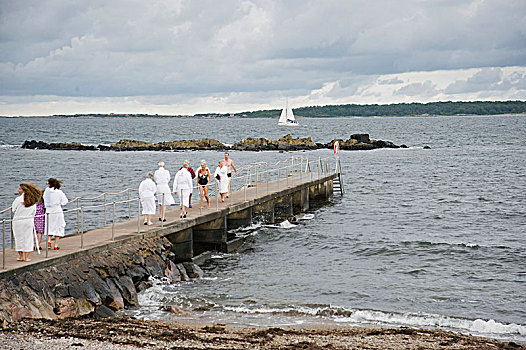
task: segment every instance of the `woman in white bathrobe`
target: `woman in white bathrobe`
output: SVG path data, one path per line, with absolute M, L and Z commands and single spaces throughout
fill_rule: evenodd
M 175 204 L 175 201 L 171 193 L 169 185 L 170 177 L 169 171 L 165 169 L 165 163 L 161 161 L 158 164 L 159 168 L 155 171 L 154 175 L 154 179 L 156 183 L 157 187 L 157 199 L 159 207 L 159 221 L 166 221 L 165 216 L 166 210 L 166 206 L 169 205 Z
M 19 257 L 16 260 L 30 262 L 29 254 L 34 250 L 35 240 L 35 235 L 34 218 L 36 211 L 36 203 L 38 200 L 41 192 L 35 185 L 24 183 L 19 186 L 18 193 L 21 195 L 15 199 L 12 205 L 13 217 L 12 227 L 15 243 L 15 249 L 18 253 Z
M 152 215 L 155 214 L 156 209 L 155 206 L 155 196 L 157 189 L 157 187 L 153 180 L 154 175 L 149 171 L 146 179 L 142 181 L 140 185 L 138 190 L 141 203 L 142 207 L 142 212 L 144 216 L 144 225 L 153 225 L 152 220 Z
M 176 174 L 174 180 L 173 186 L 173 190 L 174 194 L 178 194 L 180 202 L 181 207 L 181 211 L 180 218 L 186 218 L 187 213 L 187 209 L 189 206 L 189 199 L 192 192 L 193 187 L 192 178 L 190 173 L 187 169 L 189 165 L 189 162 L 185 160 L 183 166 Z
M 218 166 L 215 171 L 214 173 L 214 177 L 219 183 L 219 190 L 221 197 L 221 201 L 224 202 L 225 196 L 228 192 L 229 183 L 227 166 L 224 165 L 224 161 L 223 160 L 219 161 Z
M 46 232 L 48 236 L 48 247 L 51 247 L 51 237 L 54 236 L 54 250 L 60 249 L 58 245 L 59 238 L 64 236 L 66 223 L 64 217 L 62 207 L 68 203 L 68 200 L 65 194 L 60 189 L 62 182 L 54 178 L 49 178 L 47 187 L 44 193 L 44 203 L 49 219 L 46 223 Z

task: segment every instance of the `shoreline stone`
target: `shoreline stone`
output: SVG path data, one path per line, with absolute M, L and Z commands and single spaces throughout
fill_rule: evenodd
M 191 140 L 169 141 L 154 143 L 138 140 L 132 140 L 124 139 L 110 145 L 84 145 L 78 142 L 64 143 L 47 143 L 42 141 L 32 140 L 25 140 L 21 147 L 27 149 L 68 150 L 115 151 L 168 151 L 191 150 L 226 150 L 249 151 L 292 151 L 326 149 L 331 149 L 336 141 L 339 141 L 341 150 L 368 150 L 382 148 L 407 148 L 406 144 L 399 146 L 389 141 L 377 140 L 371 140 L 368 134 L 352 134 L 348 140 L 334 139 L 327 143 L 323 143 L 313 142 L 311 137 L 303 138 L 294 138 L 289 134 L 277 140 L 262 138 L 247 138 L 235 143 L 230 147 L 215 139 L 205 138 L 197 140 Z
M 167 284 L 181 282 L 180 274 L 184 273 L 186 281 L 202 276 L 202 270 L 192 262 L 174 263 L 170 258 L 173 245 L 165 238 L 151 238 L 136 242 L 130 242 L 118 248 L 111 248 L 96 255 L 77 258 L 50 267 L 27 271 L 2 278 L 2 287 L 0 291 L 0 321 L 17 322 L 26 318 L 62 319 L 83 317 L 102 317 L 115 316 L 115 312 L 130 306 L 138 306 L 137 293 L 153 285 L 150 280 L 151 276 L 161 279 Z M 171 273 L 167 266 L 176 267 L 177 274 Z

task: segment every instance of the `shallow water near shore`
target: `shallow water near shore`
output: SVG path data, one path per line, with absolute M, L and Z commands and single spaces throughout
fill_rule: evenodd
M 95 144 L 112 143 L 124 138 L 156 142 L 178 139 L 210 137 L 229 144 L 247 137 L 278 138 L 289 132 L 294 137 L 311 136 L 314 141 L 327 142 L 334 138 L 348 138 L 351 133 L 369 133 L 371 137 L 408 145 L 408 149 L 340 152 L 347 193 L 343 198 L 336 194 L 331 204 L 310 210 L 306 219 L 291 225 L 255 225 L 235 233 L 248 236 L 246 245 L 236 254 L 216 254 L 203 267 L 205 277 L 192 282 L 166 286 L 160 284 L 140 294 L 141 307 L 125 311 L 139 318 L 172 320 L 182 318 L 244 326 L 327 325 L 373 325 L 439 328 L 498 338 L 526 341 L 526 254 L 525 247 L 526 217 L 526 116 L 486 116 L 475 117 L 301 119 L 299 129 L 278 129 L 272 120 L 124 119 L 0 119 L 0 155 L 2 159 L 0 194 L 0 209 L 11 205 L 19 182 L 30 181 L 43 185 L 48 177 L 55 176 L 64 180 L 63 189 L 70 198 L 137 186 L 146 171 L 153 170 L 158 160 L 165 160 L 170 171 L 187 159 L 196 164 L 203 158 L 211 164 L 222 157 L 222 152 L 111 152 L 23 150 L 19 148 L 24 140 L 35 139 L 48 142 L 71 141 Z M 285 153 L 273 152 L 230 152 L 238 167 L 256 161 L 276 162 L 297 153 L 314 159 L 331 155 L 330 149 L 308 152 Z M 175 315 L 159 310 L 165 305 L 176 305 L 190 314 Z M 93 212 L 86 225 L 96 226 L 102 212 Z M 67 218 L 69 231 L 74 229 L 73 217 Z M 124 217 L 127 209 L 121 208 L 118 215 Z

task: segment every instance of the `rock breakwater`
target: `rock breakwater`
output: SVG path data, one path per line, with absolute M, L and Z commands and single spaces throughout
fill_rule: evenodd
M 137 293 L 152 286 L 151 275 L 170 283 L 185 281 L 200 277 L 203 271 L 192 262 L 174 263 L 175 254 L 171 251 L 173 245 L 165 238 L 151 238 L 135 242 L 126 243 L 118 248 L 113 248 L 100 252 L 96 255 L 81 256 L 49 267 L 29 270 L 2 278 L 2 287 L 0 291 L 0 320 L 15 322 L 25 318 L 65 319 L 83 316 L 102 317 L 114 316 L 115 312 L 129 306 L 138 306 Z
M 277 140 L 262 138 L 247 138 L 235 143 L 230 147 L 217 140 L 208 138 L 193 140 L 168 141 L 156 143 L 137 140 L 122 140 L 110 145 L 85 145 L 77 142 L 65 143 L 48 143 L 41 141 L 31 140 L 27 140 L 22 144 L 22 148 L 29 149 L 65 150 L 120 151 L 167 151 L 190 150 L 227 150 L 250 151 L 288 151 L 311 150 L 328 148 L 332 148 L 335 142 L 338 141 L 342 150 L 367 150 L 381 148 L 404 148 L 408 147 L 404 145 L 399 146 L 389 141 L 377 140 L 371 140 L 368 134 L 352 134 L 348 140 L 338 139 L 334 139 L 327 143 L 317 143 L 312 141 L 311 137 L 303 138 L 294 138 L 289 134 Z

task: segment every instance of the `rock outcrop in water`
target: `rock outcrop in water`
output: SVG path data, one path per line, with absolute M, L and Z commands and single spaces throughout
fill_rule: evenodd
M 129 306 L 138 306 L 137 292 L 152 286 L 149 276 L 155 276 L 171 283 L 190 280 L 202 276 L 202 270 L 192 262 L 175 263 L 172 259 L 175 255 L 171 251 L 173 245 L 166 238 L 152 238 L 126 244 L 117 248 L 102 251 L 96 256 L 91 255 L 79 256 L 67 262 L 35 270 L 29 270 L 2 278 L 2 287 L 0 293 L 0 319 L 10 322 L 28 318 L 63 319 L 88 315 L 95 317 L 105 317 L 114 316 L 115 312 Z
M 217 140 L 207 138 L 196 140 L 190 140 L 170 141 L 155 143 L 137 140 L 121 140 L 116 143 L 109 145 L 84 145 L 76 142 L 68 143 L 47 143 L 40 141 L 33 140 L 24 142 L 21 148 L 30 149 L 71 150 L 90 150 L 113 151 L 166 151 L 189 150 L 225 150 L 254 151 L 289 151 L 308 150 L 332 148 L 335 142 L 339 141 L 341 150 L 367 150 L 381 148 L 407 148 L 405 145 L 398 146 L 389 141 L 377 140 L 371 140 L 368 134 L 352 134 L 348 140 L 335 139 L 327 143 L 316 143 L 312 141 L 311 137 L 303 138 L 294 138 L 289 134 L 277 140 L 262 138 L 247 138 L 235 143 L 230 147 Z

